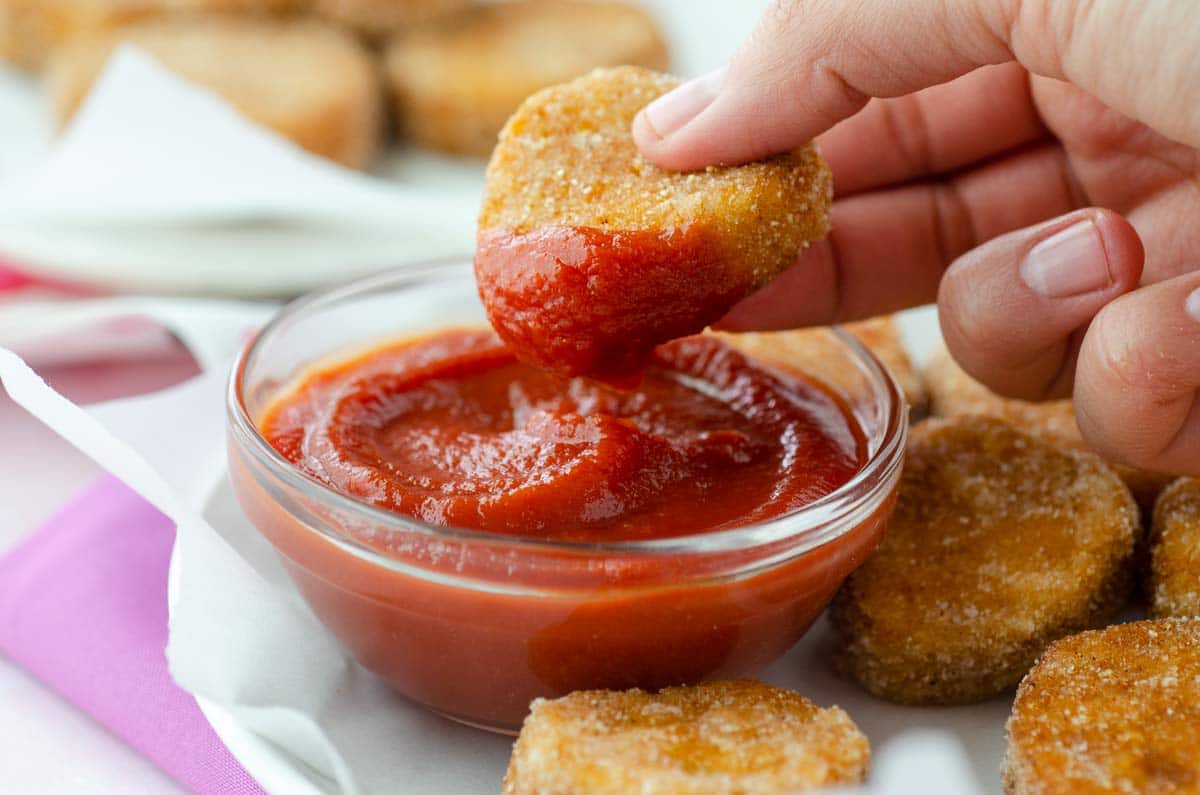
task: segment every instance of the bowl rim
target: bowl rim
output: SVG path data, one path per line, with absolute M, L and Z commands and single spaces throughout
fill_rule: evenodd
M 518 536 L 466 528 L 428 524 L 339 492 L 285 458 L 267 441 L 249 415 L 244 398 L 245 374 L 266 343 L 292 320 L 318 308 L 405 282 L 419 284 L 428 277 L 468 271 L 471 261 L 460 256 L 423 261 L 312 291 L 284 305 L 242 346 L 230 370 L 226 390 L 227 429 L 240 446 L 289 487 L 312 496 L 388 532 L 423 535 L 440 541 L 503 547 L 535 553 L 571 553 L 592 556 L 671 556 L 744 551 L 787 540 L 802 542 L 804 552 L 851 531 L 858 522 L 842 521 L 863 510 L 864 503 L 874 511 L 886 495 L 881 494 L 902 464 L 908 429 L 908 406 L 902 390 L 890 372 L 866 346 L 839 325 L 825 326 L 863 367 L 887 414 L 877 449 L 853 477 L 833 491 L 797 509 L 755 524 L 657 539 L 610 541 L 570 541 Z M 324 526 L 311 528 L 340 546 L 347 544 L 387 565 L 394 565 L 397 560 Z

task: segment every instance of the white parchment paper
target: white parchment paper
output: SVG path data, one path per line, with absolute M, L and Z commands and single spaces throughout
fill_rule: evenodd
M 497 793 L 512 740 L 454 724 L 400 699 L 351 660 L 309 612 L 285 576 L 273 552 L 243 517 L 227 487 L 224 462 L 224 388 L 227 368 L 247 330 L 264 320 L 272 308 L 253 304 L 134 299 L 84 302 L 40 325 L 31 315 L 18 341 L 24 344 L 42 335 L 83 334 L 90 324 L 130 315 L 154 317 L 192 347 L 205 371 L 191 381 L 154 394 L 80 409 L 55 393 L 12 351 L 0 348 L 0 380 L 12 398 L 178 522 L 168 656 L 172 673 L 180 685 L 197 696 L 231 749 L 260 781 L 277 792 L 378 793 Z M 795 649 L 766 673 L 767 680 L 799 690 L 820 703 L 844 706 L 871 740 L 876 753 L 870 792 L 962 795 L 985 790 L 996 791 L 1008 699 L 958 708 L 904 708 L 876 700 L 829 672 L 827 628 L 820 623 Z

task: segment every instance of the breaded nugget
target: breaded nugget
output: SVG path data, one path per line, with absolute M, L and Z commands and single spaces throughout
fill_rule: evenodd
M 930 410 L 933 415 L 946 417 L 970 414 L 981 414 L 1001 418 L 1026 431 L 1042 435 L 1058 444 L 1074 449 L 1087 450 L 1088 446 L 1082 438 L 1075 418 L 1072 401 L 1068 399 L 1040 402 L 1032 402 L 1002 397 L 993 393 L 962 370 L 943 348 L 934 356 L 926 370 L 925 378 L 930 398 Z M 1172 476 L 1113 464 L 1114 469 L 1130 489 L 1143 511 L 1149 514 L 1160 491 L 1172 480 Z
M 812 375 L 835 387 L 842 386 L 838 379 L 846 375 L 843 369 L 843 356 L 839 345 L 825 327 L 771 332 L 717 333 L 722 339 L 757 358 L 790 367 Z M 894 316 L 883 316 L 868 320 L 842 326 L 867 347 L 892 374 L 914 412 L 921 413 L 927 401 L 923 378 L 911 361 L 900 337 L 898 326 Z
M 919 414 L 926 409 L 928 397 L 923 377 L 913 364 L 902 341 L 898 324 L 894 316 L 887 315 L 863 321 L 847 324 L 843 327 L 852 334 L 879 359 L 896 380 L 914 413 Z
M 62 124 L 75 112 L 118 44 L 129 42 L 149 52 L 168 68 L 195 83 L 221 95 L 246 116 L 288 138 L 305 149 L 352 167 L 365 167 L 376 154 L 381 143 L 380 92 L 377 72 L 367 52 L 353 37 L 336 29 L 311 22 L 275 22 L 227 18 L 208 18 L 141 23 L 107 33 L 77 38 L 55 54 L 48 77 L 55 114 Z
M 1049 642 L 1073 632 L 1102 624 L 1125 602 L 1133 583 L 1130 561 L 1139 532 L 1137 508 L 1126 487 L 1105 463 L 1093 454 L 1061 448 L 986 416 L 920 422 L 912 431 L 895 513 L 880 549 L 847 580 L 834 599 L 830 615 L 838 634 L 837 667 L 873 693 L 899 703 L 928 704 L 968 703 L 988 698 L 1014 686 Z
M 616 381 L 637 373 L 651 348 L 675 337 L 696 333 L 721 317 L 734 304 L 794 262 L 801 249 L 827 232 L 831 182 L 826 164 L 811 145 L 761 162 L 690 173 L 665 172 L 638 155 L 629 128 L 639 109 L 677 84 L 677 79 L 641 68 L 600 69 L 572 82 L 545 90 L 528 99 L 506 125 L 488 168 L 475 265 L 480 292 L 494 327 L 520 357 L 567 375 L 589 375 Z
M 297 11 L 307 0 L 0 0 L 0 57 L 28 68 L 39 67 L 54 48 L 76 36 L 107 31 L 126 24 L 168 16 L 211 12 L 247 14 L 277 14 Z
M 580 691 L 555 700 L 535 699 L 514 748 L 503 786 L 504 795 L 626 795 L 751 795 L 801 791 L 818 787 L 861 782 L 869 766 L 869 743 L 846 713 L 837 707 L 819 708 L 800 694 L 754 681 L 729 681 L 666 689 L 656 694 L 639 691 Z
M 1008 726 L 1008 745 L 1003 774 L 1005 792 L 1011 795 L 1098 795 L 1108 793 L 1159 795 L 1200 794 L 1200 621 L 1188 617 L 1122 624 L 1071 636 L 1053 644 L 1020 684 Z
M 1193 478 L 1180 478 L 1163 491 L 1155 505 L 1150 535 L 1150 575 L 1148 587 L 1151 615 L 1158 617 L 1181 616 L 1200 616 L 1200 480 Z
M 331 22 L 351 28 L 371 38 L 380 38 L 462 13 L 472 6 L 472 0 L 312 0 L 313 13 Z
M 629 65 L 660 69 L 667 67 L 667 46 L 653 19 L 645 11 L 625 3 L 570 0 L 519 0 L 510 3 L 480 6 L 437 25 L 394 37 L 387 50 L 386 68 L 400 125 L 416 143 L 451 153 L 487 156 L 496 145 L 497 137 L 508 118 L 529 95 L 548 86 L 573 79 L 597 67 Z

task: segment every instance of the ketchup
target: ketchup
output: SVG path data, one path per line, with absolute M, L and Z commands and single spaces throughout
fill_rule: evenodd
M 522 233 L 495 230 L 481 233 L 474 260 L 479 291 L 492 325 L 520 359 L 568 376 L 585 375 L 625 387 L 635 385 L 653 348 L 675 338 L 698 333 L 716 321 L 757 286 L 749 270 L 734 263 L 699 225 L 663 231 L 610 232 L 588 227 L 549 227 Z
M 277 403 L 261 424 L 265 437 L 281 454 L 337 491 L 428 523 L 554 540 L 587 541 L 644 540 L 720 530 L 765 520 L 794 510 L 836 489 L 861 469 L 865 454 L 860 432 L 830 393 L 808 381 L 761 367 L 714 336 L 680 338 L 653 351 L 639 387 L 625 393 L 582 378 L 565 379 L 520 361 L 488 330 L 457 330 L 385 347 L 315 375 Z
M 454 330 L 382 347 L 313 371 L 282 392 L 255 422 L 273 449 L 327 486 L 359 501 L 428 523 L 489 531 L 488 535 L 441 534 L 375 521 L 334 504 L 315 489 L 285 484 L 232 444 L 231 481 L 248 516 L 275 548 L 312 610 L 362 664 L 410 698 L 467 723 L 511 731 L 519 727 L 532 698 L 592 688 L 657 688 L 709 679 L 754 676 L 789 649 L 823 609 L 840 583 L 879 544 L 895 493 L 829 535 L 769 533 L 766 540 L 712 552 L 701 550 L 705 534 L 780 517 L 838 488 L 865 466 L 866 446 L 860 427 L 838 400 L 814 380 L 758 364 L 715 337 L 688 337 L 651 351 L 639 387 L 623 393 L 589 380 L 562 378 L 520 361 L 490 330 Z M 673 552 L 542 543 L 665 539 L 698 533 Z

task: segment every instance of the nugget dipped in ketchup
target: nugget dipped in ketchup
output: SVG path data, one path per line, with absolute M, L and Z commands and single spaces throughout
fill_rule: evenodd
M 688 173 L 668 172 L 639 157 L 629 127 L 640 108 L 679 84 L 676 78 L 639 67 L 605 68 L 530 96 L 509 120 L 491 157 L 479 225 L 475 268 L 479 289 L 493 327 L 520 359 L 567 376 L 589 376 L 619 386 L 636 386 L 649 353 L 661 343 L 701 331 L 795 262 L 801 250 L 827 232 L 832 180 L 826 165 L 812 145 L 759 162 Z

